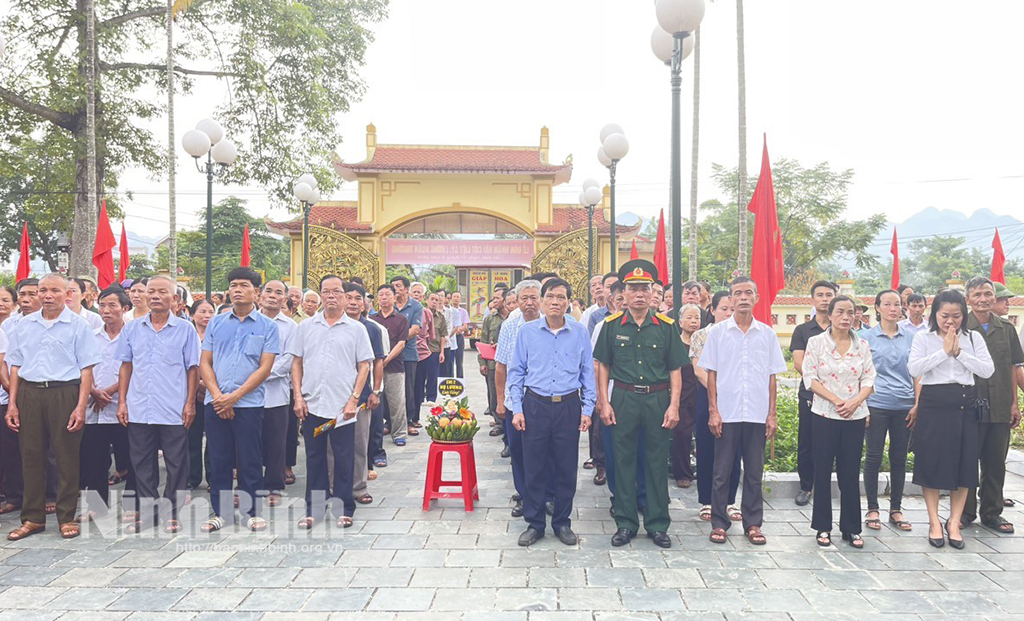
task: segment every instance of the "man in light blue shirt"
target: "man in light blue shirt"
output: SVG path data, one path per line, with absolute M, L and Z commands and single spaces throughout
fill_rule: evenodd
M 230 300 L 233 306 L 231 311 L 215 316 L 208 326 L 202 346 L 200 373 L 207 390 L 205 402 L 205 422 L 208 447 L 211 458 L 211 500 L 214 516 L 201 526 L 203 533 L 218 530 L 225 525 L 223 503 L 231 501 L 232 467 L 238 470 L 239 507 L 249 515 L 245 525 L 252 531 L 266 530 L 267 522 L 260 516 L 261 504 L 257 492 L 263 484 L 263 451 L 262 432 L 265 402 L 265 381 L 270 375 L 276 356 L 281 352 L 279 333 L 276 323 L 254 309 L 261 282 L 259 274 L 247 267 L 238 267 L 228 274 Z M 227 511 L 232 521 L 235 512 Z
M 47 453 L 52 447 L 59 475 L 56 504 L 56 511 L 62 537 L 71 538 L 81 534 L 75 519 L 79 490 L 80 444 L 88 399 L 93 384 L 92 367 L 101 361 L 93 333 L 86 321 L 65 307 L 68 282 L 61 274 L 51 274 L 39 280 L 39 295 L 43 309 L 23 317 L 7 335 L 10 341 L 7 355 L 10 368 L 10 397 L 6 420 L 8 427 L 19 435 L 23 469 L 24 489 L 21 517 L 22 525 L 7 536 L 9 540 L 19 540 L 45 529 L 45 500 Z
M 519 537 L 519 545 L 527 547 L 543 537 L 546 524 L 544 496 L 548 478 L 553 479 L 555 495 L 551 529 L 565 545 L 576 545 L 578 539 L 571 529 L 570 517 L 576 485 L 580 433 L 589 430 L 596 397 L 593 357 L 589 335 L 580 323 L 567 321 L 565 316 L 572 299 L 571 286 L 563 279 L 553 278 L 542 287 L 543 318 L 525 324 L 519 331 L 512 363 L 508 370 L 509 396 L 514 414 L 512 424 L 522 435 L 525 480 L 524 499 L 524 516 L 529 528 Z
M 280 503 L 285 484 L 288 423 L 293 416 L 290 411 L 291 391 L 291 355 L 287 352 L 290 340 L 298 328 L 298 324 L 282 312 L 287 299 L 287 289 L 281 280 L 271 280 L 264 285 L 260 298 L 260 312 L 273 321 L 278 329 L 281 351 L 276 357 L 269 378 L 264 382 L 265 398 L 263 429 L 263 462 L 264 472 L 263 489 L 268 492 L 267 502 L 272 508 Z
M 199 344 L 198 334 L 191 323 L 176 316 L 173 311 L 179 303 L 176 284 L 169 276 L 157 275 L 149 278 L 146 294 L 149 312 L 123 329 L 116 356 L 122 362 L 119 372 L 117 415 L 120 423 L 128 428 L 129 453 L 136 486 L 136 520 L 126 528 L 131 534 L 164 520 L 166 533 L 177 533 L 181 528 L 177 518 L 178 506 L 183 503 L 189 476 L 188 428 L 195 417 L 194 397 L 198 384 Z M 169 502 L 170 511 L 162 516 L 158 503 L 159 472 L 158 450 L 162 450 L 167 474 L 164 497 Z
M 410 298 L 410 280 L 403 276 L 398 276 L 391 279 L 390 283 L 395 291 L 395 302 L 394 309 L 408 320 L 409 326 L 408 338 L 402 356 L 405 369 L 405 389 L 406 421 L 414 421 L 418 419 L 418 410 L 415 398 L 415 389 L 417 368 L 419 359 L 417 348 L 417 337 L 423 324 L 423 316 L 424 310 L 421 303 Z M 395 445 L 402 446 L 406 445 L 406 438 L 402 436 L 394 436 Z

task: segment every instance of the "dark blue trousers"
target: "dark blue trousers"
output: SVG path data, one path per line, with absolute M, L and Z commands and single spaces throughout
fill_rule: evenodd
M 709 420 L 709 406 L 707 389 L 702 385 L 698 385 L 697 389 L 695 413 L 695 434 L 697 454 L 697 474 L 698 502 L 702 505 L 711 505 L 715 451 L 715 439 L 708 426 Z M 737 491 L 740 479 L 742 451 L 738 450 L 730 478 L 728 492 L 728 505 L 735 504 Z
M 387 459 L 386 453 L 383 447 L 383 442 L 385 423 L 385 417 L 388 410 L 388 406 L 387 399 L 382 398 L 380 406 L 372 412 L 367 459 L 367 467 L 369 471 L 374 469 L 374 460 L 380 458 Z
M 355 503 L 353 495 L 355 423 L 337 427 L 314 438 L 315 428 L 332 420 L 310 414 L 303 423 L 302 430 L 306 451 L 307 471 L 306 500 L 306 515 L 318 521 L 323 520 L 328 506 L 335 517 L 345 516 L 352 517 L 355 510 Z M 334 487 L 330 489 L 327 456 L 327 450 L 333 451 L 334 463 Z
M 554 493 L 554 512 L 551 523 L 553 529 L 569 526 L 577 480 L 579 443 L 582 403 L 578 396 L 568 398 L 558 403 L 550 403 L 528 392 L 522 400 L 526 427 L 522 434 L 522 439 L 525 482 L 523 497 L 524 519 L 532 527 L 543 533 L 546 525 L 545 502 L 546 490 L 550 483 Z
M 514 428 L 512 424 L 513 412 L 507 411 L 504 419 L 505 439 L 510 450 L 510 458 L 513 477 L 514 488 L 521 498 L 525 498 L 524 490 L 526 485 L 526 480 L 524 468 L 523 434 Z M 545 494 L 545 501 L 554 501 L 554 481 L 549 478 L 546 485 Z
M 239 509 L 252 517 L 261 514 L 261 499 L 257 497 L 257 491 L 263 487 L 263 455 L 262 436 L 264 407 L 234 407 L 234 419 L 224 420 L 219 417 L 210 403 L 205 408 L 205 430 L 207 438 L 207 448 L 210 454 L 211 470 L 209 474 L 211 490 L 211 502 L 214 514 L 223 518 L 229 523 L 234 521 L 232 478 L 232 468 L 238 468 Z M 222 511 L 222 502 L 226 502 L 227 512 Z
M 604 449 L 606 476 L 613 504 L 616 490 L 616 475 L 614 455 L 613 437 L 615 426 L 605 426 L 598 416 L 597 423 L 601 428 L 602 438 Z M 646 506 L 646 490 L 643 460 L 645 453 L 644 435 L 640 434 L 638 442 L 638 464 L 636 480 L 637 492 L 637 506 Z

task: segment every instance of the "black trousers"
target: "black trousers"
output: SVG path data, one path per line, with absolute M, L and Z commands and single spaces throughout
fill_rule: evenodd
M 310 414 L 303 422 L 303 433 L 306 450 L 307 471 L 306 476 L 306 515 L 318 521 L 323 520 L 326 510 L 330 508 L 333 515 L 351 517 L 356 509 L 353 495 L 355 423 L 334 428 L 314 438 L 315 428 L 332 420 Z M 332 489 L 328 472 L 327 451 L 333 452 L 334 471 L 333 478 L 334 484 Z
M 460 334 L 457 337 L 457 349 L 452 351 L 455 365 L 455 376 L 458 378 L 464 378 L 464 365 L 465 343 L 464 335 Z
M 907 425 L 908 410 L 892 410 L 870 407 L 870 423 L 866 432 L 866 452 L 864 460 L 864 484 L 868 511 L 878 511 L 878 479 L 887 435 L 889 439 L 889 453 L 891 486 L 889 508 L 890 512 L 900 511 L 906 476 L 906 468 L 910 430 Z
M 673 430 L 671 446 L 672 470 L 672 478 L 678 481 L 682 480 L 691 481 L 695 479 L 690 457 L 693 449 L 693 443 L 695 422 L 694 403 L 681 403 L 679 409 L 679 422 Z
M 832 532 L 831 476 L 834 464 L 840 495 L 840 531 L 845 534 L 861 534 L 859 475 L 865 432 L 865 420 L 836 420 L 813 414 L 812 424 L 815 471 L 813 509 L 811 527 L 818 532 Z
M 88 493 L 89 509 L 103 515 L 109 505 L 109 488 L 108 479 L 111 462 L 111 447 L 117 437 L 127 438 L 126 428 L 116 422 L 108 424 L 90 424 L 84 426 L 80 450 L 80 489 Z M 124 467 L 128 472 L 126 491 L 134 490 L 134 472 L 127 463 Z M 98 498 L 102 504 L 98 506 L 93 506 L 93 498 Z
M 139 512 L 139 522 L 146 526 L 170 519 L 177 519 L 179 505 L 183 503 L 189 472 L 188 432 L 183 425 L 145 424 L 129 422 L 128 431 L 129 448 L 131 459 L 131 469 L 135 475 L 136 495 L 136 505 Z M 162 449 L 166 472 L 166 482 L 163 497 L 169 504 L 169 509 L 158 502 L 160 475 L 158 452 Z
M 289 411 L 286 446 L 286 469 L 294 468 L 297 463 L 297 450 L 299 442 L 299 432 L 298 434 L 299 423 L 298 419 L 294 414 L 294 400 L 292 395 L 289 405 Z
M 439 363 L 439 377 L 454 377 L 454 352 L 450 349 L 445 348 L 443 351 L 445 355 L 444 361 Z
M 742 454 L 743 484 L 741 507 L 744 532 L 753 526 L 761 526 L 763 522 L 763 496 L 761 484 L 764 466 L 765 434 L 765 424 L 760 423 L 740 422 L 740 423 L 722 423 L 722 436 L 715 441 L 715 456 L 712 491 L 712 527 L 727 530 L 732 524 L 727 512 L 727 503 L 729 484 L 732 475 L 737 454 Z
M 702 505 L 711 505 L 713 478 L 715 458 L 715 438 L 709 429 L 709 406 L 707 389 L 702 385 L 698 384 L 696 397 L 695 416 L 695 439 L 696 447 L 698 502 Z M 729 506 L 735 504 L 741 471 L 741 453 L 736 453 L 729 482 L 727 501 Z
M 202 483 L 205 471 L 207 485 L 210 481 L 210 458 L 208 449 L 204 451 L 205 419 L 205 407 L 201 399 L 197 399 L 195 403 L 196 415 L 188 430 L 189 458 L 189 475 L 188 488 L 197 489 Z
M 6 501 L 20 508 L 22 504 L 24 489 L 19 441 L 19 435 L 13 431 L 3 421 L 0 425 L 0 457 L 3 463 L 3 489 Z M 0 414 L 6 415 L 8 405 L 2 405 L 0 409 Z
M 114 459 L 114 465 L 117 472 L 121 472 L 130 471 L 130 458 L 127 428 L 118 425 L 119 430 L 113 433 L 112 440 Z
M 815 479 L 813 444 L 812 419 L 816 416 L 811 410 L 812 398 L 805 399 L 801 397 L 798 400 L 798 444 L 797 467 L 801 491 L 811 492 Z
M 271 408 L 264 408 L 263 425 L 263 443 L 264 489 L 270 492 L 282 492 L 286 486 L 284 481 L 286 465 L 287 431 L 289 413 L 288 404 Z
M 978 518 L 978 499 L 980 495 L 980 516 L 983 522 L 999 518 L 1003 510 L 1003 490 L 1006 472 L 1006 463 L 1010 439 L 1010 423 L 998 423 L 978 422 L 980 474 L 979 487 L 970 489 L 964 509 L 964 519 L 971 521 Z
M 522 434 L 522 443 L 525 484 L 523 494 L 524 520 L 532 527 L 544 533 L 546 524 L 545 493 L 549 481 L 553 482 L 555 512 L 551 519 L 552 530 L 570 525 L 578 468 L 579 428 L 581 421 L 582 403 L 579 397 L 570 397 L 558 403 L 551 403 L 528 392 L 523 400 L 523 412 L 526 426 Z
M 595 468 L 606 468 L 607 461 L 606 452 L 603 439 L 604 435 L 603 429 L 604 425 L 599 416 L 595 415 L 593 423 L 588 431 L 589 445 L 589 455 L 594 464 Z

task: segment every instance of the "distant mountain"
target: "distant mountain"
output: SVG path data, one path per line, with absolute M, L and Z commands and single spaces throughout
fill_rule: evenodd
M 986 208 L 981 208 L 968 215 L 957 211 L 928 207 L 899 223 L 888 222 L 870 246 L 870 251 L 884 263 L 891 259 L 890 250 L 893 227 L 896 227 L 902 257 L 910 256 L 910 243 L 915 239 L 935 236 L 964 238 L 964 247 L 976 248 L 990 253 L 992 238 L 997 227 L 1000 232 L 1000 236 L 1007 258 L 1024 257 L 1024 243 L 1017 245 L 1024 236 L 1024 222 L 1011 216 L 998 215 Z M 853 269 L 854 265 L 851 259 L 840 260 L 843 269 Z

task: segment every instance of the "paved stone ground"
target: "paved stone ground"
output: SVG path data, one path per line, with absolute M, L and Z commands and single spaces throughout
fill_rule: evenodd
M 844 547 L 818 548 L 809 527 L 810 508 L 798 509 L 788 497 L 770 501 L 765 530 L 770 542 L 763 548 L 750 547 L 734 528 L 726 546 L 708 542 L 709 525 L 698 520 L 695 491 L 671 488 L 674 548 L 663 551 L 642 537 L 625 549 L 612 549 L 608 538 L 615 528 L 607 512 L 607 489 L 590 483 L 591 472 L 581 470 L 573 525 L 582 542 L 571 549 L 550 536 L 526 551 L 515 543 L 525 524 L 509 517 L 511 483 L 507 460 L 499 458 L 500 443 L 483 432 L 476 443 L 481 499 L 473 513 L 465 513 L 459 501 L 445 499 L 424 514 L 421 503 L 427 441 L 417 437 L 404 449 L 388 446 L 391 463 L 371 485 L 374 504 L 357 509 L 354 527 L 344 531 L 331 525 L 306 534 L 292 527 L 301 514 L 302 473 L 286 504 L 269 512 L 273 527 L 260 534 L 230 528 L 209 537 L 195 532 L 197 520 L 206 517 L 203 497 L 190 504 L 192 532 L 173 537 L 159 532 L 126 537 L 114 523 L 93 524 L 79 540 L 61 541 L 51 520 L 50 531 L 15 544 L 0 542 L 0 619 L 216 619 L 291 619 L 487 621 L 534 621 L 730 619 L 937 618 L 983 619 L 1024 618 L 1019 588 L 1024 575 L 1024 538 L 1000 536 L 978 526 L 968 529 L 966 551 L 934 550 L 926 543 L 926 513 L 920 498 L 907 499 L 906 510 L 916 529 L 908 535 L 889 528 L 867 535 L 863 552 Z M 1007 484 L 1012 496 L 1024 500 L 1024 470 L 1017 462 Z M 473 403 L 483 403 L 483 382 L 476 375 L 470 380 Z M 1024 527 L 1024 516 L 1015 508 L 1006 516 Z M 5 531 L 16 522 L 10 517 L 2 522 Z

